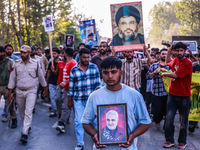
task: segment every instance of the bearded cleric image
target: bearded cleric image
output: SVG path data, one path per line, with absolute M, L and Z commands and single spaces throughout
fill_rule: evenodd
M 115 16 L 115 21 L 118 27 L 118 32 L 113 38 L 113 46 L 127 45 L 140 44 L 144 44 L 144 35 L 143 35 L 140 33 L 138 33 L 139 26 L 140 20 L 141 18 L 140 13 L 137 8 L 134 7 L 129 5 L 125 5 L 125 6 L 120 7 L 117 12 Z
M 126 137 L 125 130 L 122 128 L 118 126 L 118 123 L 119 119 L 117 111 L 113 110 L 111 110 L 106 113 L 106 127 L 101 130 L 101 143 L 105 143 L 118 142 L 126 141 Z

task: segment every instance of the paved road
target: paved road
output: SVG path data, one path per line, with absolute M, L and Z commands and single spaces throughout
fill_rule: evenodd
M 2 123 L 0 120 L 0 150 L 73 150 L 76 145 L 76 140 L 74 128 L 74 116 L 72 111 L 70 122 L 66 127 L 66 133 L 60 134 L 51 126 L 56 122 L 56 118 L 48 118 L 49 113 L 49 109 L 47 108 L 51 105 L 48 103 L 42 103 L 38 99 L 36 106 L 36 112 L 33 117 L 32 130 L 29 136 L 28 141 L 26 145 L 21 144 L 20 139 L 21 132 L 22 126 L 21 120 L 18 115 L 18 127 L 15 129 L 11 129 L 8 127 L 8 123 Z M 153 122 L 151 127 L 146 133 L 139 137 L 138 144 L 138 150 L 163 150 L 162 145 L 165 140 L 164 133 L 162 129 L 158 130 L 155 127 Z M 186 150 L 200 150 L 200 129 L 197 129 L 193 136 L 188 136 L 188 145 Z M 85 144 L 84 150 L 92 150 L 92 140 L 86 133 L 84 138 Z M 175 139 L 177 139 L 179 129 L 178 116 L 177 114 L 176 121 L 176 126 Z M 4 103 L 3 99 L 0 103 L 0 113 L 2 113 Z M 176 150 L 176 147 L 169 150 Z

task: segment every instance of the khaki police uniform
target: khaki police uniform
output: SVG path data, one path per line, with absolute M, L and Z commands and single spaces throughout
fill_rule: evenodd
M 23 134 L 27 135 L 28 133 L 29 127 L 31 127 L 32 118 L 32 114 L 36 99 L 37 94 L 38 80 L 44 88 L 48 85 L 47 84 L 45 80 L 44 75 L 38 62 L 37 61 L 30 58 L 28 62 L 25 64 L 22 59 L 16 60 L 13 70 L 10 75 L 10 81 L 9 79 L 8 89 L 12 89 L 15 87 L 15 83 L 17 84 L 16 93 L 16 101 L 17 103 L 20 116 L 23 122 L 23 126 L 22 133 Z M 30 47 L 25 45 L 21 47 L 20 51 L 25 51 L 23 52 L 31 51 Z
M 44 65 L 42 57 L 35 55 L 35 58 L 34 59 L 38 61 L 40 64 L 40 66 L 43 72 L 44 76 L 46 76 L 45 68 Z

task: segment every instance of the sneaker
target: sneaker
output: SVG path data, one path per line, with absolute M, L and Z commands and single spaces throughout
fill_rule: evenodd
M 187 144 L 183 144 L 179 143 L 178 146 L 179 149 L 186 149 L 184 148 L 188 145 Z
M 49 116 L 50 117 L 56 117 L 58 115 L 54 112 L 51 112 Z
M 56 130 L 60 132 L 61 133 L 65 133 L 65 127 L 62 125 L 58 125 L 56 128 Z
M 50 113 L 52 110 L 52 108 L 50 106 L 49 109 Z
M 155 127 L 158 129 L 162 128 L 161 127 L 161 124 L 159 123 L 155 123 Z
M 21 137 L 20 141 L 25 144 L 27 143 L 28 135 L 22 134 Z
M 58 125 L 66 127 L 65 126 L 65 125 L 62 121 L 58 121 Z
M 2 122 L 7 122 L 8 121 L 7 117 L 3 117 L 2 120 Z
M 28 132 L 29 135 L 31 131 L 31 127 L 29 127 Z
M 83 146 L 81 145 L 77 145 L 75 148 L 75 150 L 83 150 Z
M 57 121 L 53 124 L 52 128 L 56 128 L 58 125 L 58 121 Z
M 175 144 L 174 143 L 166 142 L 163 144 L 164 149 L 165 148 L 169 148 L 175 146 Z
M 17 128 L 17 119 L 12 119 L 11 129 L 12 128 Z

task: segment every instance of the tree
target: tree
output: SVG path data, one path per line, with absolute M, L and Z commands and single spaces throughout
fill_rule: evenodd
M 172 38 L 167 36 L 166 36 L 170 31 L 170 30 L 174 28 L 173 26 L 176 25 L 176 28 L 180 23 L 180 22 L 178 18 L 176 18 L 176 10 L 174 4 L 169 2 L 161 2 L 157 4 L 151 10 L 149 14 L 149 19 L 151 22 L 151 27 L 148 39 L 148 43 L 152 43 L 150 44 L 157 47 L 160 47 L 162 40 L 169 40 Z M 175 34 L 180 34 L 178 33 L 177 33 Z
M 3 0 L 0 1 L 1 15 L 1 45 L 4 46 L 5 44 L 4 33 L 5 35 L 4 30 L 5 26 L 4 19 L 4 4 Z
M 179 2 L 177 2 L 176 1 L 175 6 L 177 10 L 176 17 L 181 21 L 180 34 L 183 35 L 194 35 L 192 36 L 198 35 L 196 36 L 200 35 L 200 0 L 183 0 Z
M 21 23 L 21 19 L 20 8 L 20 0 L 17 0 L 17 5 L 18 15 L 19 29 L 19 46 L 21 47 L 23 44 L 21 30 L 21 25 L 22 27 Z
M 9 0 L 9 13 L 12 25 L 12 30 L 14 45 L 15 51 L 17 51 L 17 47 L 16 38 L 16 34 L 15 36 L 16 32 L 15 23 L 14 13 L 12 11 L 13 8 L 11 8 L 11 0 Z M 13 5 L 12 4 L 12 6 L 13 6 Z
M 53 38 L 53 45 L 57 46 L 64 43 L 64 34 L 70 33 L 76 35 L 76 40 L 80 40 L 79 31 L 74 24 L 73 18 L 70 15 L 72 11 L 71 8 L 71 0 L 55 0 L 51 1 L 45 0 L 1 0 L 0 3 L 1 16 L 0 19 L 1 27 L 0 31 L 1 33 L 0 37 L 1 45 L 8 43 L 12 44 L 16 51 L 23 43 L 30 46 L 36 44 L 43 48 L 49 45 L 48 38 L 48 34 L 44 30 L 43 21 L 43 17 L 50 15 L 54 16 L 53 18 L 55 30 L 52 32 Z

